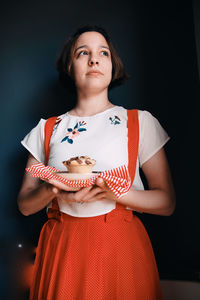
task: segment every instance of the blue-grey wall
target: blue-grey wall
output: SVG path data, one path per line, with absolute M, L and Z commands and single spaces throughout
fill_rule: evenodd
M 129 108 L 136 108 L 148 110 L 158 119 L 171 137 L 166 149 L 171 168 L 177 195 L 177 207 L 175 213 L 169 217 L 149 215 L 138 215 L 144 223 L 152 241 L 161 278 L 169 278 L 198 280 L 200 272 L 199 256 L 200 244 L 197 238 L 200 232 L 198 224 L 199 205 L 197 193 L 197 171 L 195 167 L 197 160 L 197 124 L 198 120 L 196 104 L 196 100 L 199 96 L 199 88 L 193 23 L 192 2 L 170 1 L 122 1 L 43 1 L 31 1 L 5 2 L 1 10 L 1 53 L 0 57 L 1 67 L 1 145 L 0 152 L 1 166 L 0 253 L 0 265 L 1 299 L 27 299 L 28 291 L 22 290 L 15 283 L 20 275 L 24 261 L 33 259 L 32 248 L 36 246 L 41 228 L 47 218 L 45 210 L 28 217 L 23 216 L 17 209 L 16 197 L 20 187 L 28 154 L 19 142 L 38 122 L 41 117 L 45 118 L 63 113 L 72 107 L 74 98 L 59 84 L 55 67 L 56 58 L 66 38 L 75 31 L 77 27 L 90 23 L 103 26 L 110 34 L 127 71 L 131 76 L 127 83 L 113 90 L 110 94 L 111 102 Z

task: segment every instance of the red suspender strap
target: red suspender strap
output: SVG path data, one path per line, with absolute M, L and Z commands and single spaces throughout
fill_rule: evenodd
M 128 167 L 129 173 L 131 177 L 131 187 L 132 185 L 134 180 L 136 168 L 138 152 L 139 140 L 139 127 L 138 110 L 136 109 L 127 109 L 127 113 L 128 119 L 127 123 L 128 131 Z
M 45 128 L 44 131 L 45 137 L 44 141 L 45 155 L 46 165 L 48 165 L 50 149 L 49 145 L 54 126 L 56 122 L 57 117 L 52 117 L 48 119 L 47 120 L 45 124 Z
M 52 117 L 48 119 L 47 120 L 45 124 L 44 133 L 45 136 L 44 141 L 45 155 L 46 165 L 48 165 L 50 149 L 50 141 L 52 134 L 54 126 L 56 123 L 57 117 Z M 55 197 L 52 201 L 52 209 L 59 210 L 59 208 L 58 203 L 56 198 Z

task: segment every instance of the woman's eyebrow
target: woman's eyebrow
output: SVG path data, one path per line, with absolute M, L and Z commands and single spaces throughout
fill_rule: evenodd
M 78 49 L 83 48 L 88 48 L 88 46 L 86 45 L 81 45 L 83 46 L 79 46 L 79 47 L 75 49 L 74 54 L 75 54 Z M 99 48 L 105 48 L 109 50 L 109 51 L 111 50 L 107 47 L 102 45 L 103 46 L 99 46 Z

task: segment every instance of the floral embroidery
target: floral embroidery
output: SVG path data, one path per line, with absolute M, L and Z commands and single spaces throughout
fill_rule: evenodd
M 111 117 L 108 119 L 112 122 L 110 123 L 115 125 L 117 124 L 120 124 L 121 120 L 118 116 L 115 115 L 113 118 Z
M 67 128 L 68 132 L 64 138 L 62 139 L 61 143 L 67 140 L 69 142 L 67 143 L 73 144 L 73 139 L 81 134 L 79 133 L 85 131 L 88 129 L 81 127 L 87 124 L 86 123 L 85 121 L 80 121 L 78 122 L 77 122 L 75 126 L 73 127 L 75 128 Z

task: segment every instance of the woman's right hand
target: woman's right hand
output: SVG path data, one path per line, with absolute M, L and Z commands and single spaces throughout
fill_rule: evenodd
M 101 200 L 103 200 L 103 196 L 104 194 L 101 188 L 95 185 L 94 185 L 87 187 L 78 187 L 74 188 L 66 185 L 66 184 L 51 179 L 47 181 L 48 183 L 53 185 L 52 190 L 53 193 L 58 197 L 60 201 L 66 202 L 70 204 L 74 202 L 80 203 L 96 201 Z

